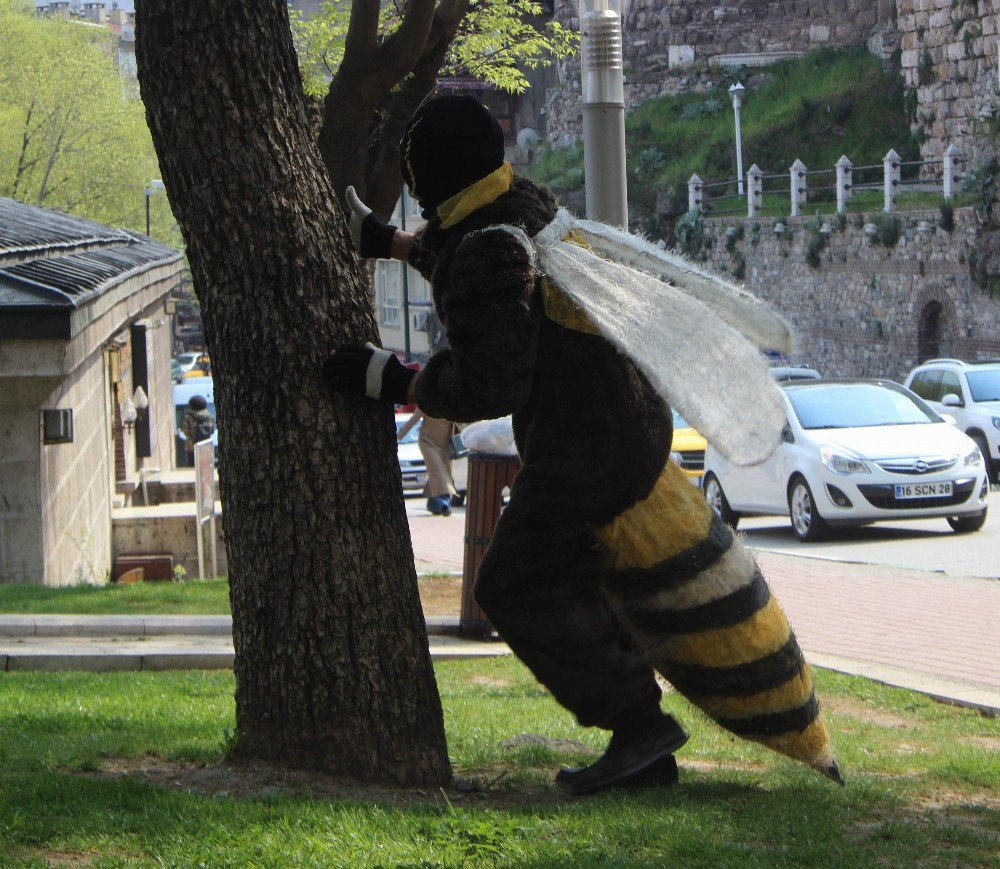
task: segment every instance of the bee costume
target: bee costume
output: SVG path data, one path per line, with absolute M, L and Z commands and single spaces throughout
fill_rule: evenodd
M 808 764 L 841 784 L 803 654 L 753 557 L 669 458 L 673 424 L 667 398 L 710 440 L 735 461 L 759 463 L 777 447 L 784 418 L 781 398 L 755 346 L 787 347 L 790 335 L 784 322 L 749 294 L 618 229 L 574 218 L 559 209 L 550 191 L 515 175 L 503 158 L 503 135 L 494 117 L 473 98 L 448 96 L 426 102 L 410 121 L 401 148 L 403 175 L 428 221 L 408 259 L 431 281 L 435 307 L 447 332 L 449 348 L 433 355 L 414 382 L 416 403 L 432 416 L 467 422 L 510 415 L 522 465 L 477 576 L 475 598 L 509 646 L 580 723 L 613 731 L 608 751 L 591 767 L 557 776 L 573 793 L 587 793 L 629 779 L 669 757 L 688 738 L 672 718 L 661 713 L 656 670 L 720 726 Z

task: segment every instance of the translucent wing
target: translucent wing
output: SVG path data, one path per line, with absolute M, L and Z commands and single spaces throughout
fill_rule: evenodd
M 736 464 L 752 465 L 766 460 L 779 444 L 785 417 L 783 398 L 757 348 L 732 325 L 716 310 L 694 295 L 635 268 L 597 256 L 578 245 L 561 242 L 537 244 L 538 266 L 563 292 L 584 309 L 602 333 L 640 366 L 656 389 L 719 450 Z
M 582 231 L 593 250 L 620 263 L 660 276 L 708 306 L 731 326 L 762 348 L 790 354 L 792 347 L 792 331 L 787 321 L 742 287 L 706 270 L 680 255 L 660 249 L 643 238 L 595 221 L 573 220 L 574 227 Z

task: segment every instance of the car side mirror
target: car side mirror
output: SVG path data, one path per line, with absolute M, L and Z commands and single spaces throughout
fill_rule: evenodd
M 941 402 L 944 406 L 955 407 L 965 407 L 964 402 L 959 395 L 952 393 L 947 393 L 942 397 Z
M 952 425 L 958 426 L 957 419 L 953 416 L 949 414 L 941 413 L 940 416 L 943 421 Z
M 781 434 L 781 438 L 782 442 L 787 443 L 795 443 L 795 438 L 790 426 L 786 423 L 782 430 Z

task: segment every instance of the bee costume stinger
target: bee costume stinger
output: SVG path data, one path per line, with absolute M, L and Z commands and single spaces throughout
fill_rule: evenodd
M 571 218 L 545 189 L 515 175 L 504 161 L 503 134 L 496 120 L 473 98 L 448 96 L 427 102 L 410 120 L 401 148 L 403 175 L 429 222 L 417 240 L 375 219 L 350 190 L 352 232 L 363 256 L 405 256 L 432 282 L 434 302 L 450 343 L 415 377 L 393 355 L 375 348 L 342 348 L 327 361 L 324 372 L 331 386 L 402 402 L 409 396 L 431 415 L 463 422 L 511 415 L 522 466 L 477 576 L 476 599 L 514 651 L 580 723 L 613 732 L 606 754 L 585 770 L 565 770 L 556 778 L 574 793 L 588 793 L 652 771 L 668 782 L 677 770 L 671 756 L 688 738 L 675 720 L 661 712 L 656 670 L 723 727 L 800 760 L 841 782 L 814 694 L 812 678 L 792 631 L 750 553 L 668 458 L 673 428 L 667 398 L 720 449 L 744 464 L 763 461 L 777 445 L 784 420 L 780 397 L 753 343 L 786 349 L 790 341 L 786 324 L 751 295 L 618 229 Z

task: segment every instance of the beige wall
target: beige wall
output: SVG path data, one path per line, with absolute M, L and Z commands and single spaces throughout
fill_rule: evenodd
M 43 546 L 40 516 L 39 452 L 41 441 L 38 411 L 32 407 L 17 407 L 7 403 L 11 398 L 10 392 L 0 393 L 0 580 L 8 582 L 40 582 Z M 0 390 L 5 385 L 0 381 Z
M 116 487 L 114 457 L 113 427 L 117 408 L 112 406 L 108 349 L 114 341 L 129 341 L 131 323 L 145 321 L 151 346 L 149 380 L 149 411 L 156 434 L 152 456 L 144 460 L 146 467 L 172 468 L 173 442 L 172 383 L 170 379 L 170 325 L 163 306 L 165 296 L 178 284 L 180 260 L 126 279 L 74 313 L 70 341 L 0 341 L 0 581 L 60 585 L 106 582 L 112 563 L 111 511 Z M 75 434 L 72 443 L 43 445 L 40 427 L 40 409 L 72 408 Z M 133 487 L 140 493 L 134 434 L 125 433 L 126 476 L 120 499 L 129 504 Z M 120 374 L 124 395 L 134 390 L 128 353 Z

